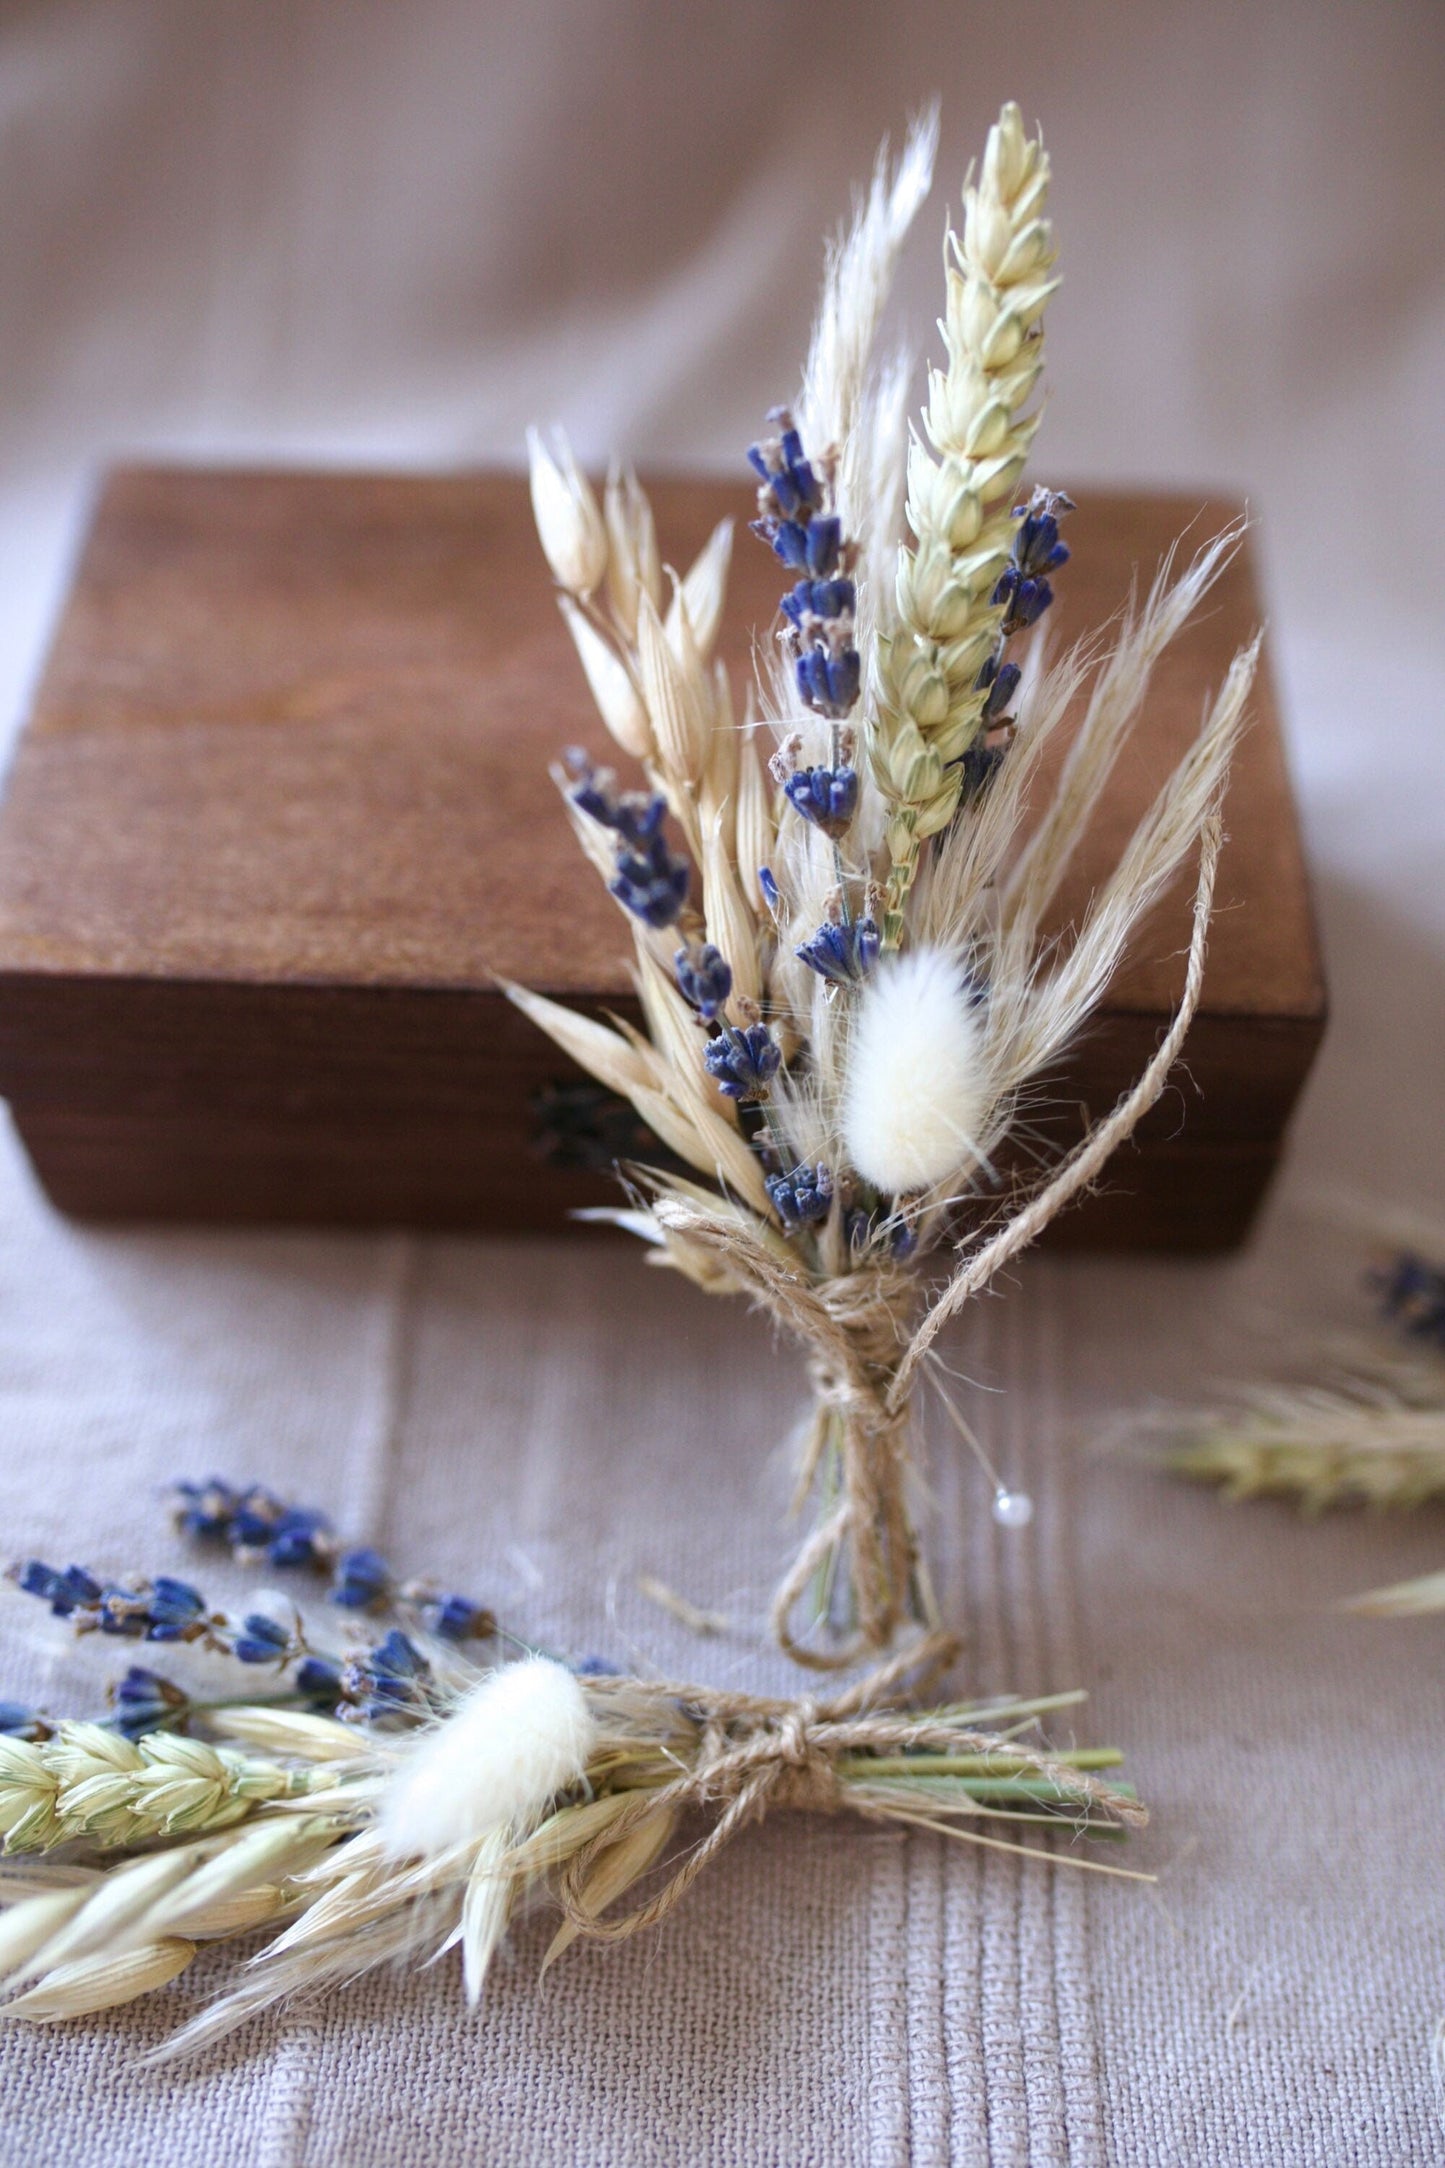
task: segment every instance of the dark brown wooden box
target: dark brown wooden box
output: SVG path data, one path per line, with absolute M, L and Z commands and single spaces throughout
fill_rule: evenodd
M 61 1209 L 88 1217 L 557 1228 L 569 1207 L 611 1195 L 609 1180 L 542 1156 L 538 1102 L 567 1064 L 493 988 L 494 973 L 552 992 L 628 1006 L 625 928 L 573 843 L 546 770 L 557 747 L 605 742 L 553 603 L 521 479 L 496 474 L 431 477 L 132 468 L 109 477 L 0 811 L 0 1084 L 46 1191 Z M 1181 1089 L 1166 1096 L 1096 1196 L 1060 1230 L 1073 1243 L 1205 1250 L 1239 1241 L 1267 1182 L 1324 1022 L 1323 977 L 1269 679 L 1231 789 L 1219 917 Z M 1067 924 L 1198 719 L 1205 692 L 1260 614 L 1246 555 L 1159 671 L 1146 732 L 1124 764 L 1059 915 Z M 1107 1106 L 1155 1045 L 1181 976 L 1183 894 L 1162 906 L 1050 1097 L 1063 1134 Z M 1201 536 L 1233 511 L 1230 505 L 1082 492 L 1054 633 L 1098 626 L 1185 525 Z M 682 566 L 723 510 L 749 511 L 743 487 L 671 479 L 654 488 L 664 553 Z M 742 682 L 752 626 L 769 623 L 779 582 L 769 553 L 740 534 L 724 650 Z

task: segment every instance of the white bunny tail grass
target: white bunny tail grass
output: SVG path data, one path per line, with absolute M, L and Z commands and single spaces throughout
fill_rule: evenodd
M 890 1195 L 930 1190 L 980 1159 L 980 1142 L 992 1105 L 977 994 L 956 957 L 938 948 L 918 948 L 882 962 L 859 996 L 849 1049 L 842 1112 L 842 1140 L 850 1162 L 864 1180 Z
M 15 1991 L 0 2016 L 45 2023 L 86 2015 L 161 1989 L 189 1964 L 201 1940 L 225 1941 L 270 1921 L 280 1929 L 153 2060 L 207 2047 L 264 2009 L 347 1984 L 384 1963 L 414 1971 L 459 1944 L 467 2000 L 479 2000 L 491 1956 L 523 1907 L 549 1901 L 563 1916 L 545 1963 L 579 1936 L 614 1942 L 665 1919 L 712 1858 L 749 1823 L 783 1810 L 854 1814 L 870 1822 L 921 1828 L 1056 1864 L 1131 1873 L 1079 1854 L 1078 1838 L 1117 1838 L 1148 1819 L 1129 1787 L 1106 1776 L 1122 1759 L 1113 1748 L 1050 1750 L 1038 1742 L 1037 1720 L 1084 1697 L 915 1708 L 896 1699 L 910 1676 L 921 1686 L 954 1660 L 958 1644 L 938 1635 L 828 1702 L 795 1702 L 663 1681 L 575 1676 L 549 1659 L 532 1659 L 459 1685 L 455 1711 L 419 1735 L 365 1732 L 317 1716 L 278 1726 L 278 1711 L 233 1710 L 224 1728 L 294 1754 L 299 1778 L 329 1771 L 325 1797 L 289 1812 L 269 1799 L 245 1827 L 170 1846 L 144 1834 L 139 1857 L 113 1844 L 92 1870 L 26 1868 L 10 1888 L 0 1866 L 0 1991 Z M 1053 1826 L 1076 1840 L 1066 1852 L 1045 1851 L 1012 1835 Z M 686 1815 L 705 1818 L 700 1839 L 666 1858 Z M 620 1902 L 648 1876 L 651 1890 L 629 1910 Z
M 594 1727 L 580 1683 L 565 1666 L 544 1657 L 534 1657 L 486 1675 L 450 1717 L 423 1738 L 402 1766 L 384 1798 L 377 1825 L 383 1852 L 395 1859 L 441 1854 L 472 1844 L 484 1836 L 525 1828 L 552 1796 L 579 1781 L 591 1749 Z

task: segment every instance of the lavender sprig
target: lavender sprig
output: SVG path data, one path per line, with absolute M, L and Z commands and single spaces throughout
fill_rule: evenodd
M 271 1666 L 278 1676 L 289 1674 L 294 1698 L 347 1720 L 374 1722 L 390 1716 L 425 1713 L 430 1707 L 431 1666 L 416 1645 L 395 1627 L 377 1645 L 340 1657 L 313 1648 L 298 1615 L 289 1625 L 257 1610 L 236 1618 L 208 1606 L 199 1591 L 170 1577 L 107 1584 L 75 1565 L 59 1572 L 32 1558 L 9 1572 L 22 1591 L 43 1599 L 79 1633 L 97 1632 L 150 1641 L 191 1641 L 247 1666 Z M 114 1724 L 132 1737 L 152 1729 L 175 1728 L 216 1702 L 196 1702 L 174 1683 L 143 1667 L 133 1665 L 111 1691 Z
M 822 477 L 807 456 L 788 409 L 776 408 L 767 417 L 777 425 L 777 433 L 750 446 L 746 455 L 759 479 L 758 514 L 752 530 L 769 543 L 783 564 L 803 574 L 781 603 L 798 692 L 809 709 L 835 724 L 845 718 L 860 697 L 861 666 L 856 644 L 856 588 L 850 575 L 856 552 L 827 501 L 831 493 L 826 466 Z
M 203 1483 L 177 1483 L 174 1522 L 185 1534 L 224 1544 L 241 1564 L 263 1562 L 285 1569 L 308 1567 L 328 1572 L 333 1577 L 327 1600 L 346 1610 L 404 1609 L 439 1638 L 454 1642 L 491 1637 L 498 1628 L 492 1611 L 457 1592 L 440 1591 L 424 1580 L 399 1580 L 384 1557 L 373 1546 L 344 1546 L 334 1534 L 329 1519 L 317 1510 L 293 1506 L 258 1485 L 238 1490 L 215 1476 Z
M 608 889 L 622 905 L 656 931 L 675 923 L 684 909 L 690 884 L 690 864 L 672 852 L 662 831 L 668 805 L 662 795 L 619 791 L 611 771 L 596 769 L 581 748 L 567 748 L 562 758 L 570 780 L 568 796 L 577 809 L 614 833 L 616 840 L 615 870 Z
M 1027 504 L 1014 507 L 1017 522 L 1008 563 L 990 595 L 991 606 L 1004 609 L 993 648 L 978 672 L 973 689 L 986 693 L 975 736 L 956 764 L 962 775 L 961 802 L 966 803 L 982 795 L 1003 761 L 1013 724 L 1009 708 L 1022 676 L 1019 666 L 1004 659 L 1009 640 L 1036 624 L 1055 599 L 1048 574 L 1068 562 L 1071 552 L 1059 536 L 1059 521 L 1076 506 L 1066 493 L 1037 486 Z

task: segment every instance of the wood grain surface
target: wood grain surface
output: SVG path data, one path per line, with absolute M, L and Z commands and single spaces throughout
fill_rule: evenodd
M 131 468 L 109 478 L 0 811 L 0 1083 L 49 1193 L 65 1210 L 99 1215 L 545 1227 L 608 1186 L 537 1158 L 532 1095 L 567 1065 L 495 992 L 495 975 L 614 1005 L 627 999 L 625 926 L 575 849 L 546 768 L 562 744 L 608 750 L 549 591 L 522 480 L 510 475 L 399 476 Z M 1187 1070 L 1097 1198 L 1065 1226 L 1068 1239 L 1192 1248 L 1238 1240 L 1261 1193 L 1323 1025 L 1324 991 L 1300 839 L 1267 672 L 1231 788 L 1219 915 Z M 1147 714 L 1060 900 L 1058 925 L 1070 924 L 1198 722 L 1204 698 L 1260 615 L 1247 551 L 1158 671 Z M 1060 1138 L 1108 1105 L 1152 1047 L 1180 980 L 1188 913 L 1182 887 L 1150 918 L 1097 1023 L 1040 1099 Z M 1067 640 L 1101 625 L 1184 529 L 1201 540 L 1235 512 L 1229 504 L 1092 493 L 1075 516 L 1050 637 Z M 746 488 L 667 478 L 651 483 L 664 554 L 682 569 L 718 516 L 749 512 Z M 750 668 L 753 627 L 767 638 L 779 582 L 771 553 L 739 532 L 724 651 L 738 683 Z

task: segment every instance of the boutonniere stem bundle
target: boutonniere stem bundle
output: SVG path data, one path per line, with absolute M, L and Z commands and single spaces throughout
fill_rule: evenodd
M 382 1964 L 420 1967 L 456 1947 L 468 2001 L 477 2003 L 496 1947 L 523 1911 L 549 1907 L 557 1920 L 543 1969 L 579 1937 L 616 1941 L 665 1919 L 719 1850 L 751 1823 L 781 1811 L 848 1816 L 1124 1874 L 1076 1851 L 1079 1839 L 1117 1838 L 1146 1818 L 1109 1749 L 1046 1748 L 1038 1724 L 1083 1699 L 1077 1693 L 972 1706 L 925 1696 L 957 1651 L 935 1634 L 840 1693 L 810 1702 L 618 1674 L 594 1658 L 577 1667 L 519 1642 L 482 1606 L 424 1583 L 399 1581 L 373 1549 L 340 1550 L 321 1516 L 217 1482 L 182 1487 L 181 1526 L 274 1568 L 325 1570 L 342 1617 L 328 1631 L 287 1604 L 228 1617 L 191 1582 L 168 1575 L 121 1580 L 28 1559 L 10 1575 L 75 1630 L 146 1645 L 162 1662 L 188 1648 L 238 1670 L 231 1686 L 197 1695 L 171 1675 L 134 1663 L 113 1688 L 108 1716 L 72 1723 L 0 1703 L 0 2016 L 46 2023 L 87 2015 L 166 1988 L 206 1946 L 252 1937 L 217 1997 L 169 2041 L 165 2054 L 195 2050 L 270 2007 L 347 1983 Z M 1073 1843 L 1057 1853 L 1027 1841 L 1052 1828 Z
M 1023 481 L 1039 422 L 1046 310 L 1057 285 L 1045 149 L 1005 107 L 946 240 L 943 339 L 919 422 L 908 424 L 908 366 L 874 351 L 897 256 L 932 179 L 934 125 L 916 127 L 895 167 L 881 161 L 851 228 L 831 249 L 798 396 L 747 454 L 759 486 L 755 541 L 778 558 L 781 607 L 751 688 L 735 688 L 714 658 L 732 540 L 725 524 L 680 579 L 663 568 L 647 498 L 631 474 L 614 468 L 600 503 L 564 444 L 533 440 L 532 487 L 540 537 L 604 725 L 640 775 L 636 789 L 573 749 L 555 771 L 580 844 L 628 918 L 645 1029 L 582 1014 L 520 987 L 512 998 L 584 1068 L 631 1103 L 662 1147 L 655 1163 L 625 1170 L 633 1198 L 610 1215 L 709 1294 L 745 1295 L 803 1347 L 814 1394 L 797 1473 L 814 1521 L 772 1605 L 777 1640 L 802 1663 L 825 1668 L 877 1654 L 934 1619 L 914 1518 L 914 1470 L 925 1385 L 970 1438 L 935 1347 L 937 1336 L 1098 1174 L 1163 1091 L 1199 997 L 1221 834 L 1221 798 L 1255 667 L 1255 648 L 1239 653 L 1190 746 L 1066 939 L 1049 932 L 1049 908 L 1147 700 L 1154 662 L 1204 598 L 1236 538 L 1221 536 L 1180 573 L 1170 565 L 1094 644 L 1048 661 L 1034 635 L 1067 558 L 1068 497 Z M 1196 887 L 1183 991 L 1174 1023 L 1132 1087 L 1060 1162 L 1018 1176 L 1008 1151 L 1030 1099 L 1098 1005 L 1140 920 L 1193 855 Z M 1067 754 L 1045 786 L 1043 756 L 1081 711 Z M 994 1509 L 1004 1524 L 1025 1520 L 1029 1503 L 999 1486 Z

